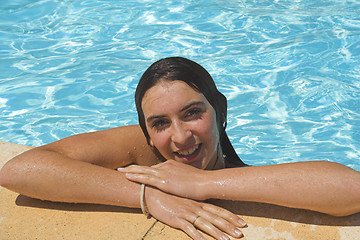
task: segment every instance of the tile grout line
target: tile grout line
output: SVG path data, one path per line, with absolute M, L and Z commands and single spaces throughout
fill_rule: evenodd
M 141 240 L 145 240 L 146 237 L 149 232 L 151 231 L 158 221 L 157 219 L 152 225 L 146 232 L 142 238 L 141 239 Z

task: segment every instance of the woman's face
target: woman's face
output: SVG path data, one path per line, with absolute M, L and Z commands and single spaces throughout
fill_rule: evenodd
M 211 166 L 215 164 L 217 158 L 219 142 L 219 133 L 217 128 L 215 111 L 204 95 L 198 92 L 182 81 L 177 80 L 175 81 L 160 81 L 146 92 L 142 100 L 142 107 L 145 118 L 146 127 L 150 137 L 150 144 L 156 147 L 160 154 L 167 159 L 171 159 L 191 165 L 198 168 L 205 169 L 208 165 Z

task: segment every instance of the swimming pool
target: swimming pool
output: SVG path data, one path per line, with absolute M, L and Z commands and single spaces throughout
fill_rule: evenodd
M 200 63 L 211 73 L 219 88 L 229 99 L 228 133 L 238 153 L 245 162 L 256 165 L 317 159 L 337 161 L 360 171 L 360 73 L 360 3 L 356 1 L 331 0 L 327 1 L 246 1 L 242 0 L 172 1 L 133 0 L 129 1 L 101 1 L 89 0 L 61 1 L 1 0 L 0 8 L 0 140 L 22 144 L 38 146 L 73 134 L 138 123 L 133 97 L 137 82 L 144 70 L 154 61 L 167 56 L 184 56 Z

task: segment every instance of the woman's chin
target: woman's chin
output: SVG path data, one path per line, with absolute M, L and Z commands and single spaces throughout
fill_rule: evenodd
M 196 168 L 201 169 L 205 169 L 206 167 L 205 165 L 204 167 L 203 161 L 195 161 L 188 164 L 189 165 L 190 165 Z

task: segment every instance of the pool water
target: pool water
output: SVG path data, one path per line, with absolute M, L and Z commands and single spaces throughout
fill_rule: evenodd
M 37 146 L 74 134 L 138 123 L 133 97 L 137 82 L 144 70 L 154 61 L 167 56 L 181 56 L 189 58 L 201 64 L 211 73 L 219 88 L 229 98 L 228 134 L 241 158 L 249 164 L 258 165 L 297 161 L 328 160 L 339 162 L 360 171 L 360 70 L 360 2 L 339 0 L 315 1 L 306 0 L 262 1 L 231 0 L 169 1 L 135 0 L 129 1 L 95 0 L 54 1 L 42 0 L 1 0 L 0 5 L 0 141 Z

